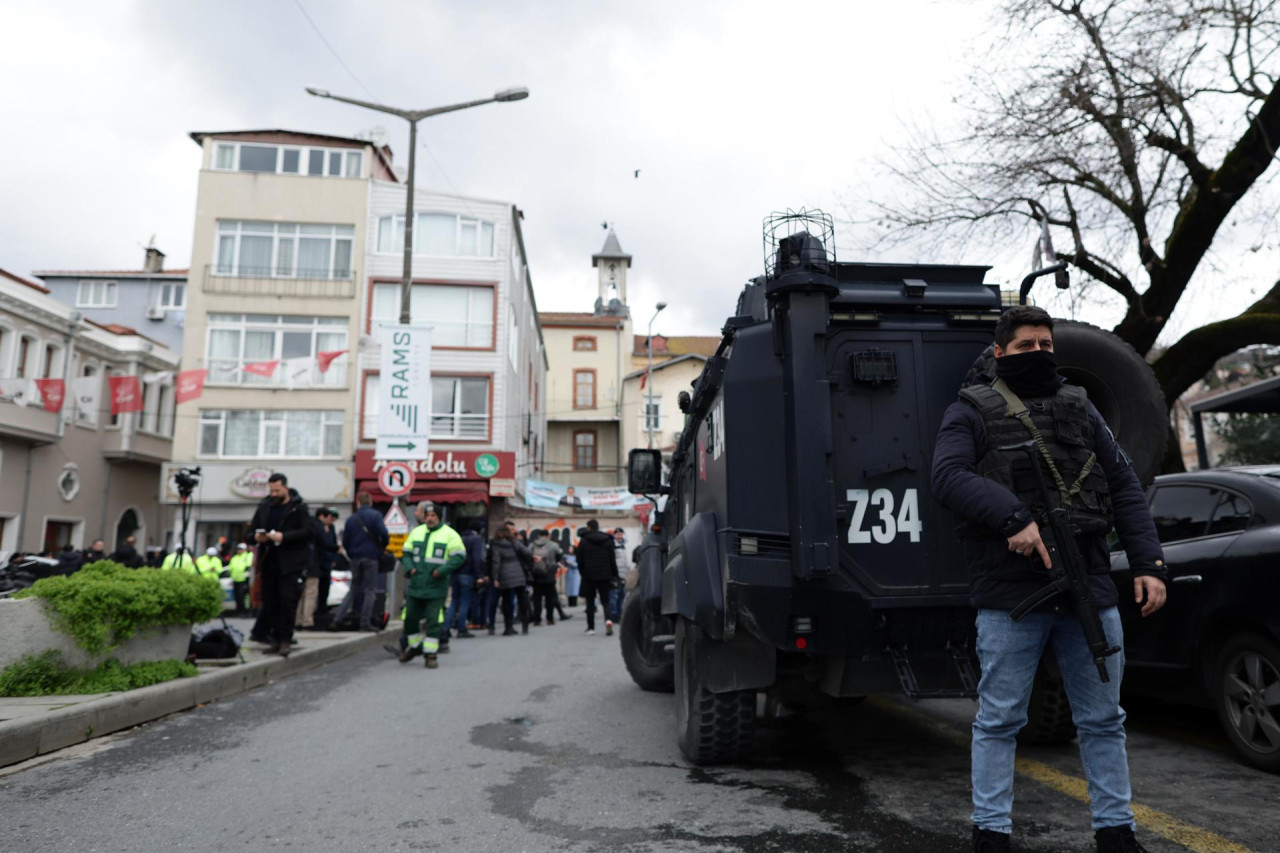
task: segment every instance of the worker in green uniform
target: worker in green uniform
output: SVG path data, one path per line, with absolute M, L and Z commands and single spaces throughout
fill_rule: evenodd
M 223 569 L 223 564 L 215 547 L 210 547 L 204 555 L 202 555 L 195 560 L 195 566 L 198 573 L 203 577 L 218 580 Z
M 166 555 L 161 565 L 161 570 L 168 570 L 176 568 L 180 568 L 193 573 L 197 573 L 197 568 L 188 551 L 184 550 L 182 552 L 181 562 L 178 559 L 178 551 Z
M 441 522 L 438 507 L 425 501 L 418 504 L 414 514 L 420 523 L 407 537 L 401 560 L 407 580 L 406 609 L 403 626 L 401 662 L 407 662 L 418 654 L 425 654 L 425 666 L 430 669 L 438 667 L 439 627 L 450 585 L 449 576 L 465 563 L 466 555 L 465 545 L 457 532 Z
M 228 564 L 229 575 L 233 585 L 233 594 L 235 602 L 235 614 L 245 616 L 248 612 L 247 602 L 249 587 L 249 574 L 253 564 L 253 553 L 243 541 L 237 545 L 237 550 L 231 557 Z

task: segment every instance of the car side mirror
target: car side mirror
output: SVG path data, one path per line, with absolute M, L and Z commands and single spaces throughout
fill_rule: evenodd
M 662 485 L 662 454 L 660 450 L 640 449 L 632 449 L 628 456 L 628 490 L 633 494 L 661 494 L 665 491 Z

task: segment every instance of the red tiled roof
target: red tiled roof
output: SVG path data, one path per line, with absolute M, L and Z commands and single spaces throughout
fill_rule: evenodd
M 0 268 L 0 275 L 15 282 L 26 286 L 45 294 L 49 294 L 50 290 L 38 284 L 23 278 Z
M 721 337 L 705 336 L 664 336 L 654 333 L 654 355 L 675 356 L 690 354 L 696 354 L 709 357 L 714 355 L 721 341 Z M 633 356 L 647 356 L 645 335 L 634 335 Z
M 165 344 L 139 332 L 137 330 L 130 327 L 114 323 L 103 323 L 86 318 L 86 322 L 94 326 L 119 336 L 136 336 L 162 347 L 167 347 Z
M 538 316 L 542 326 L 583 326 L 620 327 L 625 318 L 618 316 L 597 315 L 587 312 L 540 312 Z
M 187 277 L 190 269 L 167 269 L 156 272 L 149 272 L 142 270 L 46 270 L 34 271 L 34 275 L 40 278 L 72 276 L 113 277 Z

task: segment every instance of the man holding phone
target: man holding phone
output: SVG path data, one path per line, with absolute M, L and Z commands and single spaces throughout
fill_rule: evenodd
M 308 508 L 296 490 L 289 488 L 287 476 L 276 471 L 268 479 L 269 494 L 258 506 L 248 528 L 254 531 L 252 540 L 260 546 L 263 614 L 260 622 L 270 634 L 270 643 L 264 653 L 288 656 L 292 647 L 294 620 L 304 572 L 309 567 L 314 529 Z

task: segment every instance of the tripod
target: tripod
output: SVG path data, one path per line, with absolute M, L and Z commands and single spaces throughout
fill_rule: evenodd
M 181 510 L 181 532 L 175 555 L 175 568 L 181 569 L 184 556 L 190 558 L 189 550 L 186 545 L 192 507 L 191 496 L 195 483 L 189 485 L 179 480 L 178 486 Z M 219 617 L 228 638 L 234 637 L 224 614 L 220 612 Z M 247 663 L 241 645 L 237 644 L 237 653 L 239 660 L 242 664 Z

